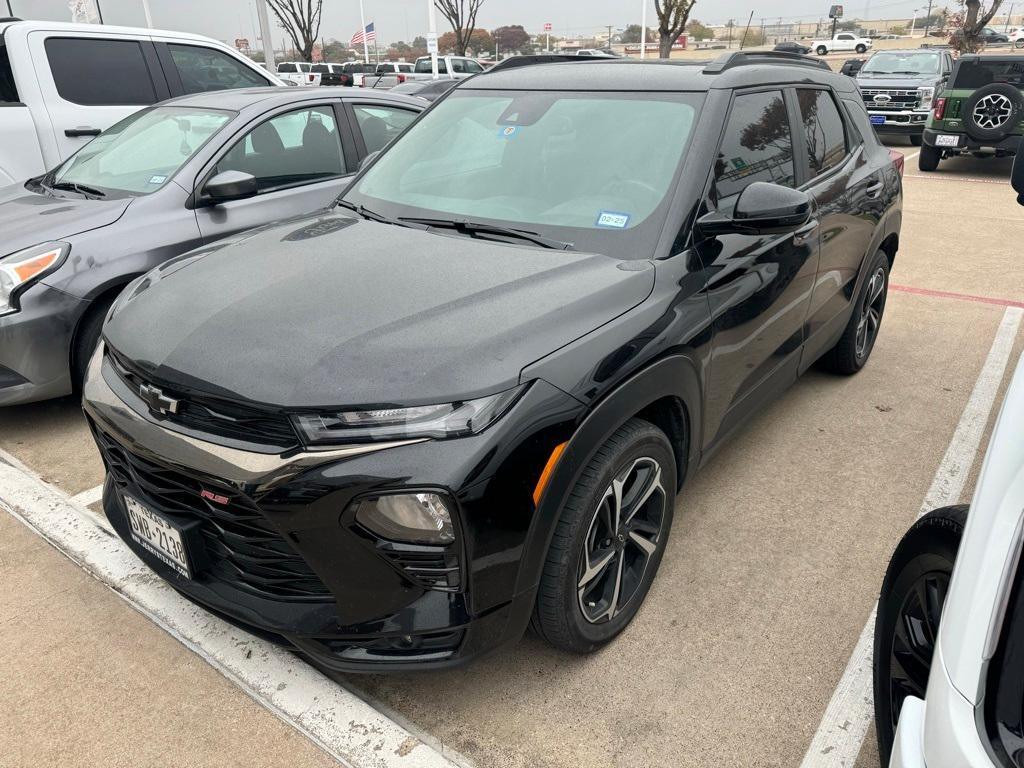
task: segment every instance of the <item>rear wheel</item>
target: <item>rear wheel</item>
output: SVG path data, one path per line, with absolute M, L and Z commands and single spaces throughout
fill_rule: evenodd
M 822 45 L 817 47 L 816 52 L 819 56 L 823 56 L 827 54 L 828 52 L 827 48 L 826 47 Z
M 1024 38 L 1023 38 L 1016 40 L 1014 43 L 1014 47 L 1018 49 L 1024 49 Z
M 858 44 L 855 49 L 857 53 L 861 54 L 865 53 L 867 49 L 865 45 L 863 44 Z
M 933 147 L 926 145 L 922 145 L 921 150 L 918 156 L 918 166 L 920 171 L 927 172 L 931 172 L 937 170 L 941 157 L 941 151 Z
M 917 521 L 899 543 L 887 570 L 880 593 L 875 627 L 873 680 L 877 740 L 882 765 L 888 765 L 897 723 L 904 699 L 909 695 L 924 699 L 942 611 L 968 512 L 967 504 L 934 510 Z
M 878 335 L 887 297 L 889 262 L 888 256 L 882 251 L 877 251 L 870 264 L 869 270 L 846 329 L 835 346 L 821 360 L 827 369 L 840 374 L 851 375 L 860 371 L 869 358 Z
M 617 430 L 588 463 L 562 509 L 542 572 L 532 624 L 536 632 L 555 647 L 577 653 L 592 652 L 610 641 L 633 620 L 653 581 L 668 540 L 676 491 L 676 463 L 671 445 L 663 432 L 648 421 L 633 418 Z

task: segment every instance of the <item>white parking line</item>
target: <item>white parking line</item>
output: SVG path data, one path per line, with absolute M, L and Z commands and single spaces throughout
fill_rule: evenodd
M 103 485 L 101 484 L 93 488 L 81 492 L 71 497 L 70 501 L 76 504 L 86 507 L 102 499 Z
M 1008 307 L 1005 311 L 991 348 L 952 438 L 918 513 L 922 515 L 934 508 L 958 502 L 975 459 L 1011 354 L 1024 311 L 1018 307 Z M 854 765 L 873 717 L 872 670 L 872 652 L 876 605 L 870 615 L 801 764 L 801 768 L 848 768 Z
M 353 768 L 465 768 L 471 765 L 464 757 L 430 737 L 403 726 L 339 684 L 322 675 L 288 651 L 235 628 L 186 600 L 144 565 L 112 531 L 78 501 L 45 482 L 16 459 L 0 449 L 0 509 L 14 516 L 224 675 L 259 704 L 310 739 L 344 765 Z

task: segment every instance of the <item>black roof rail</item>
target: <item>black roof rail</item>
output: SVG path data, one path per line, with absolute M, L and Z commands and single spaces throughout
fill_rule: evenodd
M 620 57 L 568 54 L 537 54 L 535 55 L 518 55 L 507 58 L 497 63 L 482 74 L 509 69 L 542 64 L 577 62 L 594 61 L 610 62 L 624 60 Z
M 740 66 L 762 64 L 788 64 L 812 67 L 832 71 L 830 66 L 823 60 L 800 54 L 782 51 L 733 51 L 721 55 L 704 68 L 704 73 L 715 74 Z
M 12 16 L 8 16 L 4 17 L 0 17 L 0 23 L 13 22 L 19 22 L 24 20 L 20 18 Z

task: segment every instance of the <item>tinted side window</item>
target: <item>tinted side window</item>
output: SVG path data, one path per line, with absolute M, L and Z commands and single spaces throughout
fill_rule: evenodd
M 829 91 L 821 90 L 798 89 L 797 93 L 802 122 L 801 134 L 807 150 L 812 176 L 817 176 L 840 163 L 846 155 L 846 140 L 844 124 L 834 100 Z
M 416 117 L 417 113 L 409 110 L 382 106 L 354 105 L 353 108 L 368 154 L 382 149 L 402 132 Z
M 483 67 L 475 61 L 468 60 L 465 63 L 465 71 L 468 73 L 478 73 L 483 71 Z
M 296 64 L 291 63 L 282 63 L 277 65 L 277 73 L 293 73 L 297 72 Z
M 7 103 L 17 103 L 20 101 L 15 83 L 8 53 L 3 34 L 0 34 L 0 102 Z
M 763 181 L 794 187 L 796 179 L 792 137 L 786 105 L 781 92 L 770 91 L 740 95 L 735 98 L 716 164 L 714 190 L 716 202 L 721 209 L 730 206 L 745 187 L 754 182 Z
M 452 68 L 453 72 L 458 73 L 464 73 L 467 71 L 465 61 L 460 59 L 454 59 L 452 62 Z
M 131 40 L 109 40 L 90 38 L 48 38 L 45 42 L 45 50 L 58 94 L 65 100 L 82 105 L 150 105 L 156 101 L 155 89 L 139 42 Z
M 199 46 L 169 44 L 168 48 L 180 75 L 184 93 L 194 93 L 226 89 L 265 86 L 270 85 L 267 80 L 241 62 L 218 50 Z

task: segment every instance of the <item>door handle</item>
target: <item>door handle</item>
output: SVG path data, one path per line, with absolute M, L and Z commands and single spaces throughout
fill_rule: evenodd
M 68 137 L 79 137 L 90 136 L 92 137 L 97 136 L 102 132 L 101 129 L 83 126 L 74 128 L 65 129 L 64 133 Z
M 870 199 L 874 199 L 878 198 L 884 186 L 882 182 L 877 182 L 870 185 L 865 188 L 865 192 Z
M 794 245 L 805 245 L 809 240 L 811 235 L 817 231 L 819 224 L 818 220 L 814 219 L 793 233 L 793 239 Z

